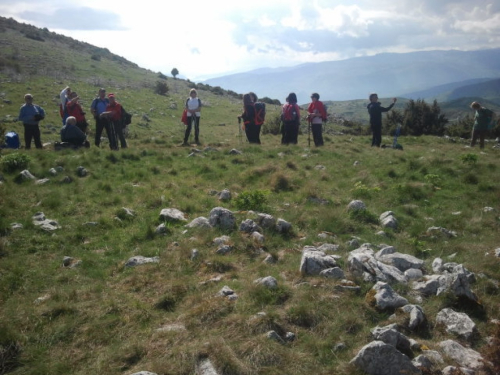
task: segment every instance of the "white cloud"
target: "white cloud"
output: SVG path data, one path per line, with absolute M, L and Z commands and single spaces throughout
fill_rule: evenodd
M 81 40 L 105 48 L 151 70 L 167 72 L 176 67 L 182 76 L 195 80 L 214 75 L 221 75 L 264 67 L 274 67 L 368 55 L 383 52 L 403 52 L 434 49 L 471 49 L 500 47 L 500 3 L 492 0 L 476 0 L 472 3 L 461 0 L 423 0 L 417 3 L 408 0 L 392 1 L 343 0 L 333 2 L 329 0 L 255 0 L 250 3 L 231 0 L 201 0 L 157 2 L 151 0 L 125 1 L 111 5 L 98 0 L 85 0 L 75 3 L 59 0 L 20 1 L 0 0 L 0 14 Z

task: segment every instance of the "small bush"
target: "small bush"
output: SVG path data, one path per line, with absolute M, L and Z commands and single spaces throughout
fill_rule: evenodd
M 474 165 L 476 164 L 478 160 L 478 156 L 476 154 L 472 153 L 468 153 L 460 156 L 462 163 L 470 165 Z
M 372 213 L 367 210 L 351 210 L 353 211 L 349 211 L 349 217 L 353 220 L 358 221 L 356 222 L 376 224 L 378 223 L 378 219 L 376 215 Z
M 157 81 L 154 92 L 157 94 L 161 95 L 165 95 L 168 93 L 169 89 L 167 83 L 163 81 Z
M 241 193 L 235 198 L 234 202 L 236 206 L 239 210 L 247 210 L 264 211 L 267 203 L 267 196 L 269 193 L 268 191 L 260 190 L 256 190 L 252 191 L 245 191 Z
M 28 155 L 19 153 L 14 153 L 4 156 L 0 161 L 0 163 L 3 171 L 10 173 L 14 172 L 17 170 L 23 170 L 27 168 L 31 160 Z
M 472 173 L 468 173 L 468 174 L 464 176 L 464 182 L 467 184 L 475 185 L 479 183 L 479 180 L 476 174 Z

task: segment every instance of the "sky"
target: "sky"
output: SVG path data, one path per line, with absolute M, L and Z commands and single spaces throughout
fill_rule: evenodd
M 197 0 L 177 1 L 130 0 L 114 1 L 90 0 L 73 1 L 63 0 L 0 0 L 0 15 L 104 48 L 133 62 L 144 68 L 170 75 L 173 68 L 177 68 L 180 77 L 196 82 L 215 77 L 262 68 L 272 68 L 292 66 L 310 62 L 332 61 L 387 52 L 406 52 L 442 49 L 471 50 L 500 47 L 500 0 L 421 0 L 376 1 L 324 0 Z

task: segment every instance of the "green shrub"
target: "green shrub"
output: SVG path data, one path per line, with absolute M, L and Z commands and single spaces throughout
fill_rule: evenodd
M 11 173 L 17 170 L 23 170 L 27 168 L 31 160 L 28 155 L 19 153 L 13 153 L 5 156 L 0 160 L 0 164 L 3 171 Z
M 253 191 L 245 191 L 239 194 L 234 201 L 236 207 L 240 210 L 247 210 L 264 211 L 267 203 L 267 196 L 269 193 L 268 191 L 260 190 L 255 190 Z
M 473 165 L 477 163 L 478 157 L 476 154 L 472 153 L 468 153 L 468 154 L 461 155 L 461 157 L 460 157 L 463 163 L 466 164 Z

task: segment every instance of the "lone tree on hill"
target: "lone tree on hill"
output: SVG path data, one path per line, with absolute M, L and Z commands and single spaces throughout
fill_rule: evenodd
M 178 69 L 177 68 L 173 68 L 171 72 L 171 73 L 174 78 L 175 80 L 176 78 L 176 77 L 179 73 Z

